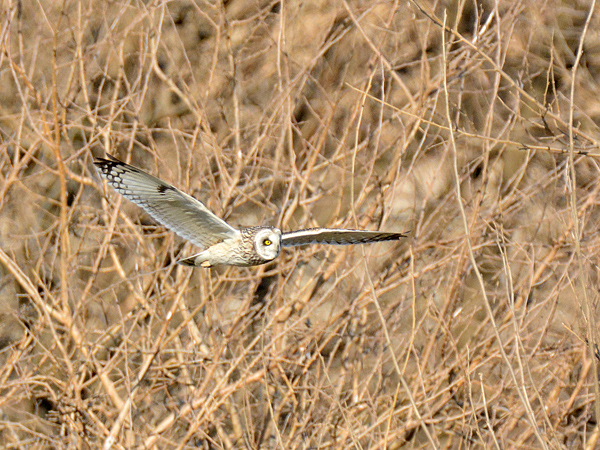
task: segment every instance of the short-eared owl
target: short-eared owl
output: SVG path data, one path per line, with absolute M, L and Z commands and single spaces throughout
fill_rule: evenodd
M 401 233 L 339 229 L 316 228 L 287 232 L 283 232 L 276 227 L 265 226 L 244 228 L 240 230 L 234 228 L 208 210 L 204 204 L 187 194 L 153 176 L 148 174 L 137 168 L 124 163 L 109 155 L 110 159 L 98 159 L 94 162 L 100 173 L 117 192 L 144 209 L 156 220 L 182 237 L 200 247 L 205 248 L 202 252 L 179 261 L 182 265 L 208 267 L 219 265 L 251 266 L 263 264 L 273 260 L 279 255 L 281 247 L 291 247 L 315 243 L 339 245 L 360 244 L 400 239 L 406 236 Z

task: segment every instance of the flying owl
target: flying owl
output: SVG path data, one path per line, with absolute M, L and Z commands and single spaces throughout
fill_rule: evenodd
M 137 168 L 122 162 L 109 155 L 109 159 L 98 158 L 94 163 L 101 176 L 121 195 L 144 209 L 156 220 L 185 239 L 204 250 L 197 254 L 178 261 L 181 265 L 208 267 L 220 265 L 250 266 L 264 264 L 273 260 L 278 256 L 282 247 L 292 247 L 316 243 L 338 245 L 363 244 L 385 241 L 398 240 L 406 235 L 401 233 L 344 229 L 315 228 L 286 232 L 272 226 L 261 226 L 236 229 L 215 215 L 200 201 L 153 176 Z

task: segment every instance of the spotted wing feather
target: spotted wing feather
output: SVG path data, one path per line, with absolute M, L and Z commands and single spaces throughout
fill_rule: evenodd
M 182 237 L 201 247 L 209 247 L 228 238 L 237 236 L 240 232 L 216 216 L 201 202 L 153 176 L 146 173 L 141 170 L 115 159 L 97 159 L 94 163 L 102 177 L 121 195 L 144 209 L 156 220 Z
M 398 240 L 406 235 L 399 233 L 343 229 L 314 228 L 283 233 L 281 244 L 284 247 L 290 247 L 313 244 L 347 245 L 362 244 L 394 240 Z

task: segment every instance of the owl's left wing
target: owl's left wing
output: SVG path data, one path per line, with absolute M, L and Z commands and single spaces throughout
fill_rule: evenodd
M 209 247 L 228 238 L 238 236 L 240 232 L 215 215 L 200 201 L 155 177 L 137 168 L 122 162 L 114 158 L 110 159 L 97 158 L 94 163 L 99 173 L 117 192 L 144 209 L 156 220 L 182 237 L 201 247 Z
M 313 244 L 347 245 L 373 243 L 384 241 L 398 240 L 406 235 L 402 233 L 345 229 L 313 228 L 309 229 L 287 232 L 282 233 L 281 247 L 290 247 Z

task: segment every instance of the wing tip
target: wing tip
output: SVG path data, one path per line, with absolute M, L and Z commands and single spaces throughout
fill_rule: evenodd
M 95 167 L 99 170 L 101 174 L 105 174 L 109 173 L 112 168 L 119 166 L 129 166 L 121 161 L 109 154 L 106 154 L 107 158 L 98 157 L 94 159 L 93 163 Z
M 377 240 L 377 238 L 372 241 L 374 243 L 378 242 L 395 241 L 399 241 L 403 239 L 404 238 L 408 237 L 408 232 L 382 232 L 382 233 Z
M 93 163 L 96 165 L 100 164 L 113 163 L 118 163 L 125 164 L 124 162 L 118 159 L 112 155 L 106 152 L 105 157 L 95 157 Z
M 407 234 L 403 232 L 401 233 L 395 233 L 393 237 L 394 238 L 388 239 L 391 241 L 400 241 L 403 239 L 408 237 L 408 234 Z

